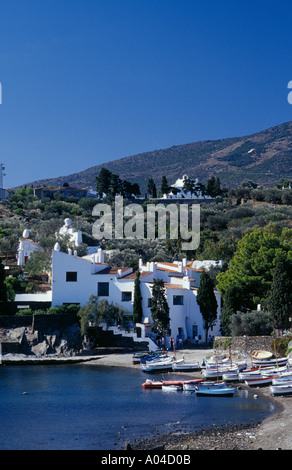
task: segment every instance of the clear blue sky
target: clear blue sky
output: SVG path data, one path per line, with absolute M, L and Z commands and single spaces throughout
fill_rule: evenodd
M 292 119 L 292 107 L 287 100 L 288 91 L 287 86 L 292 77 L 292 3 L 285 0 L 269 1 L 144 0 L 0 0 L 0 80 L 2 87 L 2 102 L 0 109 L 1 162 L 6 163 L 5 187 L 12 187 L 42 178 L 63 176 L 80 171 L 100 163 L 143 152 L 201 140 L 247 135 Z

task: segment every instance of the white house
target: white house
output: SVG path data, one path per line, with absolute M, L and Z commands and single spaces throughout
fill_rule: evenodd
M 200 198 L 207 199 L 211 196 L 203 195 L 201 190 L 199 187 L 199 181 L 197 177 L 194 182 L 196 187 L 198 185 L 197 189 L 195 194 L 184 190 L 184 182 L 189 179 L 189 176 L 185 173 L 182 177 L 177 179 L 173 185 L 171 185 L 171 188 L 174 188 L 175 191 L 170 191 L 166 196 L 166 194 L 162 197 L 169 199 L 178 199 L 187 198 L 185 199 Z
M 104 261 L 102 249 L 92 256 L 80 257 L 62 252 L 56 245 L 52 255 L 52 306 L 75 303 L 83 306 L 92 294 L 118 305 L 131 314 L 133 310 L 134 284 L 136 275 L 130 267 L 112 267 Z M 170 319 L 171 337 L 176 338 L 178 334 L 184 341 L 187 337 L 193 342 L 196 337 L 205 338 L 204 322 L 196 298 L 201 270 L 195 269 L 186 259 L 181 262 L 168 263 L 158 262 L 153 262 L 143 265 L 142 261 L 139 262 L 140 284 L 142 298 L 143 316 L 142 323 L 147 323 L 149 318 L 151 324 L 151 301 L 153 280 L 157 278 L 163 279 L 170 311 Z M 208 330 L 210 335 L 220 335 L 220 309 L 221 301 L 219 292 L 215 292 L 218 306 L 218 320 L 212 331 Z
M 31 239 L 29 237 L 29 232 L 26 228 L 23 232 L 22 237 L 20 238 L 17 250 L 17 265 L 20 266 L 24 266 L 32 254 L 37 251 L 43 251 L 41 247 L 35 242 Z

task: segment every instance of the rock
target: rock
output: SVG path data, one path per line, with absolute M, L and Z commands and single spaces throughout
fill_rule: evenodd
M 45 340 L 41 343 L 38 343 L 38 344 L 31 347 L 31 352 L 37 356 L 41 356 L 47 354 L 48 348 L 49 350 L 49 346 Z

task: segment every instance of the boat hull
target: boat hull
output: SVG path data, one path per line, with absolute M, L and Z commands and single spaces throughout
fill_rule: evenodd
M 143 388 L 148 389 L 161 389 L 163 385 L 164 386 L 172 386 L 170 385 L 183 387 L 186 385 L 192 386 L 193 387 L 197 384 L 203 382 L 203 379 L 194 379 L 196 380 L 182 381 L 166 381 L 162 380 L 160 381 L 150 380 L 146 380 L 142 385 Z
M 172 366 L 172 370 L 176 372 L 181 372 L 196 371 L 200 371 L 201 369 L 200 364 L 198 363 L 193 364 L 181 363 L 174 363 Z
M 199 396 L 205 396 L 212 397 L 210 396 L 223 397 L 229 397 L 233 396 L 235 392 L 235 388 L 226 387 L 222 388 L 216 388 L 218 387 L 213 388 L 212 387 L 208 388 L 198 388 L 196 391 L 196 395 Z
M 257 378 L 249 379 L 244 381 L 246 385 L 251 386 L 265 386 L 271 384 L 273 379 L 277 377 L 277 375 L 273 375 L 273 376 Z
M 252 358 L 252 363 L 254 367 L 279 367 L 287 365 L 289 360 L 289 357 L 281 357 L 283 358 L 274 359 L 260 360 L 256 360 Z
M 274 385 L 270 386 L 270 392 L 271 396 L 283 396 L 292 395 L 292 384 L 284 384 L 280 385 Z

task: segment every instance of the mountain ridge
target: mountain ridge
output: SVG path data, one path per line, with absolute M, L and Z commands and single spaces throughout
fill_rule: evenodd
M 93 166 L 82 171 L 63 176 L 38 180 L 26 184 L 34 187 L 43 186 L 49 186 L 60 187 L 66 181 L 70 186 L 95 188 L 95 177 L 103 167 L 131 182 L 136 182 L 140 185 L 142 196 L 147 190 L 147 184 L 148 178 L 152 177 L 159 189 L 162 175 L 166 176 L 169 184 L 173 184 L 175 180 L 185 174 L 193 179 L 197 178 L 204 184 L 211 175 L 220 177 L 221 185 L 230 188 L 236 186 L 246 179 L 251 180 L 263 186 L 273 186 L 281 178 L 292 179 L 292 120 L 256 133 L 241 137 L 235 137 L 212 140 L 206 140 L 173 146 L 165 149 L 155 150 L 121 158 Z

